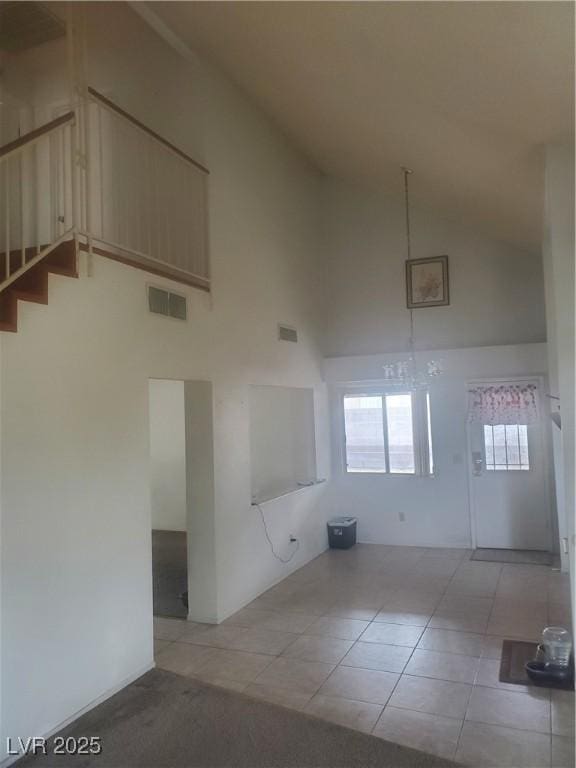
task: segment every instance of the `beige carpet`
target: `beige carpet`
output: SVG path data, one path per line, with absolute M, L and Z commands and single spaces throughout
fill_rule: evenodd
M 454 763 L 322 721 L 301 713 L 252 699 L 241 694 L 214 687 L 164 671 L 153 670 L 75 722 L 60 734 L 67 736 L 100 736 L 103 748 L 100 755 L 83 757 L 50 755 L 26 758 L 18 762 L 19 768 L 31 766 L 38 768 L 73 766 L 84 768 L 450 768 Z

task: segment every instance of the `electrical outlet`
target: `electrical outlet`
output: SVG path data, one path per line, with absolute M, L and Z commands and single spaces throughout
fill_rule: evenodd
M 399 517 L 399 521 L 404 522 L 405 522 L 405 514 L 403 511 L 399 511 L 398 515 Z

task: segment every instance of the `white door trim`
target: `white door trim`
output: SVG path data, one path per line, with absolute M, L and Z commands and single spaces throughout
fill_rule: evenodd
M 545 484 L 547 545 L 548 551 L 553 552 L 552 531 L 552 512 L 550 478 L 550 460 L 548 448 L 549 442 L 546 438 L 544 424 L 545 411 L 543 398 L 545 378 L 539 374 L 529 376 L 521 376 L 478 378 L 468 380 L 466 384 L 467 389 L 477 384 L 522 383 L 535 383 L 538 388 L 538 406 L 541 417 L 539 426 L 541 439 L 544 480 Z M 467 419 L 466 426 L 467 455 L 466 460 L 471 540 L 472 549 L 477 549 L 477 512 L 475 507 L 472 483 L 472 464 L 471 460 L 472 446 L 470 431 L 470 424 Z

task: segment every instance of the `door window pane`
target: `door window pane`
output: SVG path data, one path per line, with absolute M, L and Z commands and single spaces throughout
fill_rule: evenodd
M 484 427 L 485 437 L 485 458 L 486 468 L 490 468 L 493 469 L 495 464 L 494 449 L 492 431 L 491 427 L 486 426 Z
M 520 455 L 521 469 L 529 469 L 528 439 L 527 430 L 527 425 L 519 425 L 518 429 L 520 450 Z
M 390 472 L 410 474 L 415 472 L 415 465 L 412 416 L 412 396 L 408 394 L 400 394 L 396 395 L 387 395 L 386 400 Z
M 493 435 L 494 453 L 494 461 L 496 468 L 505 469 L 506 467 L 506 444 L 505 429 L 504 425 L 496 425 L 491 427 Z
M 505 429 L 506 441 L 507 463 L 509 468 L 519 468 L 520 464 L 520 455 L 519 446 L 518 429 L 518 425 L 506 425 Z
M 345 431 L 346 439 L 346 463 L 348 472 L 386 472 L 382 396 L 345 396 L 344 401 Z
M 530 466 L 529 459 L 527 425 L 484 425 L 485 465 L 487 470 L 502 470 L 506 471 L 529 470 Z

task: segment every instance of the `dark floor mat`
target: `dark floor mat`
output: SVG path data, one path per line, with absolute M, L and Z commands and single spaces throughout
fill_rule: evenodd
M 538 646 L 538 643 L 512 640 L 503 640 L 501 663 L 499 677 L 500 682 L 512 684 L 525 685 L 534 685 L 528 677 L 525 670 L 526 663 L 535 659 Z
M 499 675 L 500 682 L 525 686 L 530 686 L 539 687 L 528 676 L 525 669 L 525 664 L 529 661 L 533 661 L 536 657 L 538 646 L 536 642 L 531 642 L 512 640 L 503 640 L 502 651 L 502 656 Z M 573 689 L 573 684 L 555 683 L 550 683 L 547 687 L 569 690 Z
M 490 562 L 496 562 L 512 564 L 527 564 L 549 566 L 552 564 L 552 556 L 550 552 L 528 550 L 494 549 L 484 548 L 475 549 L 471 556 L 471 560 Z

